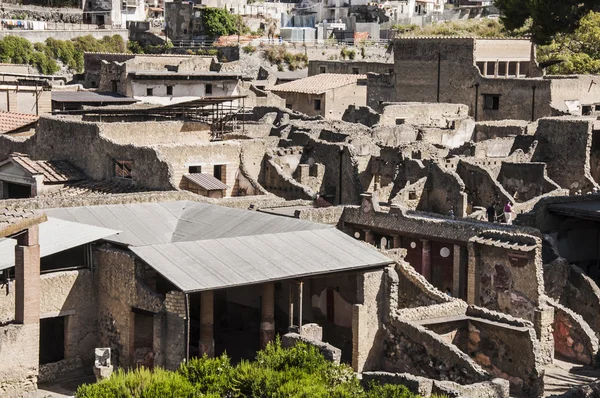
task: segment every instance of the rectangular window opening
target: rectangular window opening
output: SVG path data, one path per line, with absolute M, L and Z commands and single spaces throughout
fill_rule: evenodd
M 352 68 L 352 73 L 356 75 L 360 74 L 359 73 L 359 68 L 355 67 Z
M 215 165 L 214 168 L 213 175 L 216 179 L 221 181 L 224 182 L 225 172 L 224 174 L 225 169 L 225 165 Z
M 168 96 L 172 96 L 173 94 L 173 86 L 166 86 L 166 93 Z
M 315 99 L 314 102 L 314 109 L 317 110 L 321 110 L 321 100 L 319 99 Z
M 202 172 L 202 167 L 200 166 L 189 166 L 188 168 L 188 172 L 191 174 L 200 173 Z
M 153 96 L 153 88 L 147 88 L 146 91 L 146 95 L 149 96 Z
M 128 179 L 132 179 L 132 173 L 133 161 L 129 160 L 115 160 L 114 176 L 118 178 Z
M 320 74 L 322 74 L 326 73 L 326 67 L 324 66 L 320 66 L 319 71 Z
M 499 108 L 499 103 L 500 95 L 498 95 L 484 94 L 484 101 L 483 108 L 486 110 L 498 110 Z
M 213 88 L 212 84 L 206 84 L 205 90 L 205 94 L 212 94 L 213 92 Z

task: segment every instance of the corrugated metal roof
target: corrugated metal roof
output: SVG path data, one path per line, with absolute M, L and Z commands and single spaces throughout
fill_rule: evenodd
M 282 84 L 280 84 L 266 89 L 275 92 L 291 92 L 311 94 L 320 94 L 332 89 L 352 84 L 356 84 L 359 79 L 366 79 L 366 75 L 342 74 L 320 74 Z
M 134 103 L 139 101 L 133 98 L 114 93 L 100 93 L 89 91 L 52 91 L 51 96 L 52 101 L 61 102 L 72 102 L 95 103 Z
M 119 231 L 88 225 L 71 222 L 55 218 L 49 217 L 47 222 L 40 224 L 39 229 L 40 256 L 43 257 L 101 239 L 108 236 L 113 235 Z M 12 239 L 0 240 L 0 270 L 13 267 L 15 263 L 14 255 L 16 240 Z
M 185 292 L 209 290 L 302 277 L 383 266 L 392 263 L 391 259 L 378 252 L 363 242 L 358 241 L 333 228 L 321 229 L 195 241 L 135 247 L 130 249 L 162 275 Z M 280 217 L 270 216 L 279 220 L 286 220 Z
M 147 203 L 95 206 L 50 209 L 45 211 L 49 216 L 71 221 L 123 231 L 113 236 L 106 237 L 106 240 L 133 246 L 140 246 L 176 242 L 201 240 L 296 231 L 332 228 L 330 225 L 318 224 L 307 221 L 273 216 L 257 212 L 189 201 L 176 201 L 172 202 Z
M 193 183 L 208 191 L 215 190 L 223 190 L 229 188 L 226 184 L 214 177 L 213 175 L 205 173 L 192 173 L 188 174 L 184 174 L 184 178 Z

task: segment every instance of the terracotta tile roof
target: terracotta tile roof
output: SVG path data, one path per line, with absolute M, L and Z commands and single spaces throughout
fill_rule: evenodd
M 25 127 L 38 121 L 40 117 L 36 115 L 8 112 L 0 111 L 0 134 L 7 133 Z
M 0 237 L 5 237 L 16 233 L 42 222 L 46 221 L 46 216 L 44 213 L 36 211 L 17 208 L 0 207 Z
M 76 168 L 69 162 L 64 160 L 32 160 L 26 155 L 15 153 L 8 156 L 11 160 L 32 174 L 42 174 L 44 177 L 44 183 L 53 182 L 62 182 L 75 181 L 87 179 L 86 175 Z
M 123 181 L 101 180 L 103 181 L 86 180 L 77 182 L 65 184 L 61 189 L 48 192 L 40 196 L 48 198 L 63 197 L 84 196 L 105 195 L 131 193 L 142 192 L 146 191 L 137 187 L 130 182 Z
M 185 174 L 184 178 L 193 183 L 208 191 L 215 190 L 220 190 L 227 189 L 228 186 L 210 174 L 204 173 L 192 173 L 190 174 Z
M 268 90 L 276 92 L 291 92 L 311 94 L 320 94 L 332 89 L 341 87 L 352 84 L 356 84 L 359 79 L 366 79 L 366 75 L 342 74 L 320 74 L 301 79 L 295 80 L 290 82 L 278 85 L 268 88 Z

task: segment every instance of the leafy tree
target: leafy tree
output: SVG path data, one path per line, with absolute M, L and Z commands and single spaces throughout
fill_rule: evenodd
M 541 44 L 548 44 L 558 33 L 568 33 L 573 32 L 577 28 L 582 17 L 591 11 L 600 11 L 600 1 L 596 0 L 496 0 L 495 4 L 503 13 L 502 21 L 508 30 L 513 30 L 521 28 L 531 20 L 531 25 L 530 30 L 533 36 L 534 41 Z
M 202 9 L 202 20 L 205 34 L 212 37 L 215 37 L 231 35 L 239 33 L 241 34 L 249 30 L 244 24 L 241 16 L 232 14 L 225 9 L 207 7 Z
M 555 39 L 547 46 L 540 46 L 538 49 L 538 60 L 542 62 L 548 60 L 559 59 L 564 62 L 549 67 L 548 72 L 552 74 L 600 74 L 600 12 L 590 12 L 582 18 L 578 26 L 573 33 L 567 34 L 562 33 L 557 35 Z

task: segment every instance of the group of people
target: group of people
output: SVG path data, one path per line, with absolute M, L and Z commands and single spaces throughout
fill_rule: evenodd
M 513 217 L 515 213 L 512 208 L 512 205 L 508 200 L 503 207 L 503 211 L 499 214 L 497 214 L 497 203 L 492 203 L 486 210 L 487 218 L 488 222 L 494 223 L 495 222 L 503 222 L 506 224 L 512 224 Z

